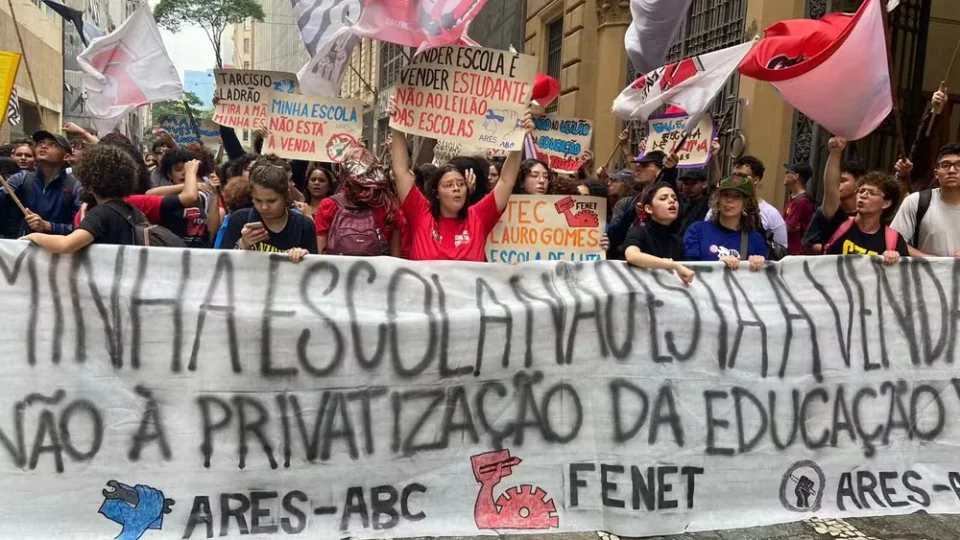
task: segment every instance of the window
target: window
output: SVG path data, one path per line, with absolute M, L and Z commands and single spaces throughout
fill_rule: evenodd
M 244 21 L 244 28 L 248 30 L 251 28 L 251 20 L 252 19 L 248 18 Z
M 546 74 L 560 81 L 562 65 L 563 18 L 561 18 L 547 25 L 547 70 Z M 559 100 L 555 100 L 546 110 L 547 113 L 557 112 Z
M 399 77 L 400 72 L 406 64 L 407 60 L 407 55 L 403 47 L 390 43 L 383 43 L 381 46 L 381 57 L 379 79 L 379 88 L 386 88 L 392 85 Z
M 250 69 L 250 62 L 248 61 L 244 61 L 243 64 L 244 69 Z
M 250 38 L 244 38 L 243 47 L 243 52 L 245 53 L 249 53 L 250 51 Z

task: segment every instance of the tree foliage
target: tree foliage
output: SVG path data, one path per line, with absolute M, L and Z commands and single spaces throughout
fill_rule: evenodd
M 222 38 L 227 25 L 240 24 L 248 18 L 263 22 L 264 12 L 258 0 L 161 0 L 154 10 L 154 17 L 159 25 L 174 33 L 184 27 L 197 26 L 204 30 L 214 49 L 217 68 L 222 69 L 223 65 L 221 53 Z
M 172 101 L 163 101 L 152 104 L 152 119 L 153 125 L 159 124 L 159 118 L 170 115 L 188 115 L 187 111 L 183 101 L 174 100 Z M 203 110 L 199 109 L 204 105 L 199 97 L 193 92 L 186 92 L 186 100 L 196 118 L 212 119 L 213 109 Z

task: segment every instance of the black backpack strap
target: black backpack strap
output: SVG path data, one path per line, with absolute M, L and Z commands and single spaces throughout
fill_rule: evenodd
M 140 211 L 126 203 L 120 203 L 112 204 L 117 201 L 107 201 L 101 205 L 111 210 L 121 216 L 131 227 L 131 229 L 134 240 L 133 245 L 138 245 L 137 230 L 138 225 L 142 225 L 142 223 L 135 222 L 133 218 L 136 213 Z M 127 206 L 134 211 L 129 214 L 121 210 L 118 206 L 120 204 Z
M 919 193 L 919 199 L 915 219 L 915 226 L 911 244 L 912 244 L 914 248 L 919 249 L 920 241 L 920 229 L 921 223 L 932 202 L 932 190 L 925 190 Z
M 741 245 L 740 260 L 745 261 L 749 260 L 748 252 L 749 246 L 749 233 L 743 230 L 741 232 Z

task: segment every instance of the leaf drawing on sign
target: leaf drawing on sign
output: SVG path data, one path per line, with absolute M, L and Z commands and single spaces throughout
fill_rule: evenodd
M 511 529 L 518 530 L 538 530 L 559 528 L 559 519 L 554 501 L 547 498 L 547 493 L 538 487 L 531 485 L 523 485 L 506 489 L 494 502 L 494 488 L 506 477 L 512 475 L 513 468 L 522 462 L 519 458 L 511 457 L 509 450 L 501 450 L 470 457 L 476 481 L 481 484 L 475 507 L 475 521 L 478 529 L 487 530 Z
M 115 480 L 109 480 L 106 485 L 111 489 L 103 489 L 102 493 L 105 499 L 98 512 L 123 527 L 116 540 L 139 540 L 148 529 L 161 530 L 163 525 L 163 515 L 171 513 L 175 500 L 165 498 L 162 492 L 149 486 L 137 485 L 133 487 L 120 483 Z

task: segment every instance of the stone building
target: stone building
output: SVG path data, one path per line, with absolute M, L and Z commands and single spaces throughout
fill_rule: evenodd
M 561 80 L 562 94 L 553 108 L 562 115 L 596 120 L 594 150 L 600 161 L 609 156 L 624 125 L 610 113 L 613 100 L 636 75 L 628 62 L 623 39 L 631 20 L 629 0 L 525 0 L 524 53 L 538 56 L 541 70 Z M 792 161 L 810 161 L 815 170 L 822 170 L 828 134 L 794 111 L 769 84 L 735 76 L 715 104 L 715 113 L 730 110 L 724 137 L 727 155 L 754 154 L 765 162 L 769 170 L 759 192 L 774 205 L 783 202 L 785 195 L 782 184 L 783 164 Z M 960 3 L 953 0 L 904 0 L 890 16 L 894 69 L 907 147 L 911 144 L 925 105 L 945 74 L 960 32 Z M 687 18 L 669 54 L 668 62 L 741 43 L 777 21 L 802 17 L 819 18 L 832 11 L 854 11 L 863 0 L 694 0 Z M 890 170 L 897 155 L 892 120 L 865 139 L 854 144 L 854 151 L 870 166 Z M 931 147 L 957 138 L 960 107 L 953 107 L 954 99 L 946 112 L 948 121 L 932 136 Z M 960 69 L 955 69 L 948 85 L 960 90 Z M 635 133 L 634 143 L 639 136 L 640 126 L 630 126 Z

